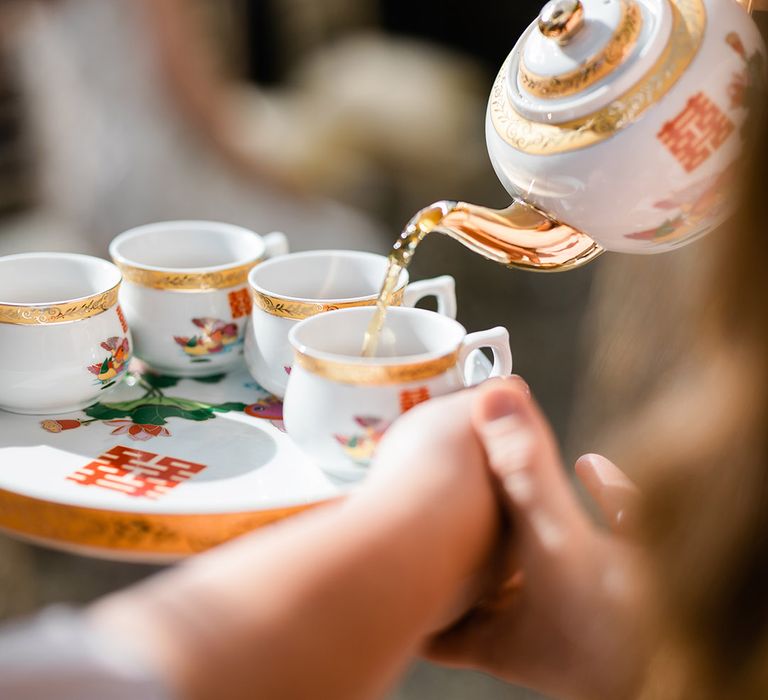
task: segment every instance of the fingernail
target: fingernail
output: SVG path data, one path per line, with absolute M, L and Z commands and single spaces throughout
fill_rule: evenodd
M 527 397 L 531 397 L 531 391 L 528 383 L 519 375 L 513 374 L 508 376 L 497 377 L 489 380 L 489 383 L 499 384 L 501 386 L 516 386 L 520 388 Z
M 615 486 L 624 486 L 628 483 L 621 473 L 616 470 L 612 463 L 599 455 L 593 454 L 588 454 L 581 457 L 580 459 L 586 462 L 590 465 L 595 476 L 602 486 L 606 487 Z
M 521 388 L 527 397 L 531 398 L 531 390 L 527 382 L 519 375 L 510 375 L 509 379 Z

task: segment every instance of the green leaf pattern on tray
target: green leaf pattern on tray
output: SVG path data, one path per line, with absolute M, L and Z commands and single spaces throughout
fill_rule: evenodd
M 237 412 L 256 418 L 267 419 L 282 430 L 282 404 L 273 397 L 263 398 L 253 404 L 238 402 L 210 403 L 191 399 L 168 396 L 163 391 L 177 386 L 181 379 L 177 377 L 148 373 L 135 376 L 145 394 L 139 398 L 124 402 L 97 403 L 83 410 L 87 419 L 49 419 L 41 422 L 41 427 L 49 432 L 56 433 L 99 422 L 115 428 L 111 434 L 127 434 L 131 439 L 144 441 L 156 437 L 171 436 L 170 431 L 166 427 L 169 419 L 174 418 L 196 422 L 202 422 L 215 419 L 218 414 Z M 226 377 L 224 373 L 193 379 L 203 384 L 218 384 Z

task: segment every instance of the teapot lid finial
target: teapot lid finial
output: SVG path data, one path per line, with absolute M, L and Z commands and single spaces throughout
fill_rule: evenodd
M 584 25 L 584 8 L 581 0 L 550 0 L 544 7 L 539 15 L 538 24 L 539 29 L 544 36 L 555 40 L 562 45 L 567 44 Z
M 523 35 L 512 53 L 513 68 L 509 75 L 509 96 L 517 112 L 525 118 L 552 123 L 565 122 L 595 111 L 617 94 L 623 93 L 643 77 L 661 56 L 671 36 L 674 13 L 671 0 L 550 0 L 543 8 L 538 18 Z

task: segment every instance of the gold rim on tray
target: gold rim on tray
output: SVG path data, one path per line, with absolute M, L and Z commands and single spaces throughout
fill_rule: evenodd
M 158 514 L 111 511 L 43 500 L 0 489 L 0 528 L 35 539 L 65 544 L 74 548 L 95 549 L 134 556 L 146 554 L 171 558 L 189 556 L 211 548 L 251 531 L 330 502 L 332 499 L 294 506 L 247 512 L 198 514 Z

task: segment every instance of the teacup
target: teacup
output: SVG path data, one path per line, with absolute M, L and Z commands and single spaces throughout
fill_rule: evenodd
M 508 331 L 501 327 L 470 334 L 456 321 L 427 310 L 393 306 L 389 311 L 380 337 L 378 355 L 372 358 L 360 357 L 360 342 L 374 311 L 366 308 L 348 309 L 320 315 L 304 320 L 290 331 L 290 341 L 296 355 L 284 403 L 284 417 L 286 429 L 291 438 L 327 472 L 344 479 L 356 479 L 365 475 L 379 441 L 389 426 L 401 415 L 421 402 L 462 389 L 471 383 L 466 359 L 478 348 L 491 348 L 494 356 L 494 365 L 488 376 L 508 375 L 513 370 Z
M 142 226 L 119 235 L 110 245 L 110 254 L 125 277 L 120 300 L 134 335 L 136 355 L 157 371 L 178 376 L 205 376 L 229 370 L 242 354 L 242 346 L 246 324 L 251 310 L 251 297 L 247 285 L 248 272 L 268 256 L 286 253 L 289 246 L 283 233 L 272 233 L 262 237 L 247 229 L 223 223 L 199 221 L 173 221 Z
M 279 397 L 284 396 L 293 359 L 293 352 L 288 339 L 290 330 L 300 321 L 327 311 L 375 305 L 387 267 L 387 258 L 372 253 L 337 250 L 327 250 L 290 254 L 269 261 L 250 271 L 249 282 L 254 300 L 251 325 L 246 337 L 245 357 L 251 374 L 267 390 Z M 455 280 L 448 275 L 409 284 L 408 271 L 402 272 L 395 296 L 395 305 L 413 306 L 426 297 L 436 297 L 438 312 L 452 318 L 456 316 Z
M 81 409 L 104 397 L 125 375 L 131 355 L 131 336 L 117 299 L 122 276 L 116 266 L 104 260 L 83 255 L 50 253 L 5 256 L 0 259 L 0 408 L 17 413 L 32 414 L 64 413 Z

